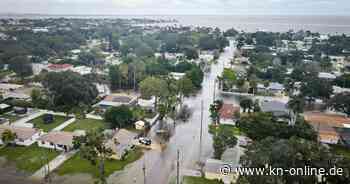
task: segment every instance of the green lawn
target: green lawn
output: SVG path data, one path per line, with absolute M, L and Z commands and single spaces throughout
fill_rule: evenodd
M 37 146 L 37 144 L 33 144 L 33 145 L 28 147 L 16 146 L 8 146 L 0 149 L 0 157 L 5 157 L 9 162 L 13 162 L 19 170 L 22 170 L 31 173 L 33 173 L 39 169 L 49 160 L 49 161 L 53 159 L 60 154 L 56 151 L 43 148 Z
M 219 125 L 218 127 L 213 125 L 209 125 L 209 132 L 213 134 L 217 131 L 219 131 L 221 129 L 230 129 L 233 133 L 235 135 L 242 135 L 242 133 L 239 129 L 238 127 L 231 125 Z
M 107 123 L 102 120 L 86 119 L 77 119 L 76 121 L 63 129 L 63 131 L 67 131 L 72 132 L 76 130 L 85 130 L 87 133 L 87 131 L 96 130 L 101 130 L 105 129 L 109 127 Z
M 184 179 L 184 184 L 222 184 L 222 183 L 216 180 L 210 180 L 200 177 L 185 176 Z
M 337 154 L 342 155 L 345 157 L 349 158 L 350 160 L 350 148 L 348 148 L 341 146 L 336 145 L 332 145 L 331 148 L 333 151 L 334 152 Z
M 88 161 L 85 159 L 81 158 L 79 152 L 77 154 L 68 160 L 55 171 L 60 175 L 72 174 L 81 173 L 86 173 L 91 175 L 95 178 L 98 177 L 98 167 L 93 165 Z M 124 169 L 125 166 L 139 159 L 140 159 L 143 154 L 142 150 L 140 148 L 136 148 L 132 151 L 131 151 L 124 161 L 118 160 L 114 160 L 112 159 L 105 162 L 105 171 L 106 176 L 110 176 L 113 172 Z
M 48 132 L 55 128 L 67 120 L 65 116 L 62 116 L 54 115 L 54 121 L 52 123 L 46 124 L 44 123 L 43 118 L 46 115 L 42 115 L 28 122 L 34 124 L 34 127 L 37 128 L 42 129 L 46 132 Z

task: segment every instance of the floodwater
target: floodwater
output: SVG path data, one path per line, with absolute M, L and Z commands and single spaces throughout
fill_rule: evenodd
M 143 184 L 144 182 L 143 168 L 145 165 L 146 181 L 147 184 L 167 184 L 176 174 L 177 149 L 180 151 L 180 172 L 186 172 L 186 170 L 195 170 L 199 168 L 197 163 L 200 157 L 200 134 L 201 112 L 201 103 L 203 100 L 203 129 L 202 150 L 201 159 L 202 161 L 208 158 L 212 157 L 212 138 L 208 131 L 208 125 L 210 124 L 209 113 L 209 105 L 213 102 L 214 88 L 214 80 L 222 73 L 224 64 L 229 62 L 233 55 L 234 51 L 234 47 L 231 42 L 231 46 L 225 49 L 225 51 L 221 56 L 218 63 L 213 65 L 211 69 L 211 72 L 206 74 L 203 83 L 203 89 L 196 96 L 185 99 L 185 103 L 192 109 L 193 113 L 188 122 L 178 122 L 175 124 L 171 121 L 167 123 L 173 127 L 171 138 L 166 142 L 167 146 L 162 150 L 154 150 L 146 151 L 144 157 L 129 166 L 121 172 L 116 173 L 109 178 L 109 182 L 113 184 L 128 184 L 132 183 Z M 154 126 L 151 131 L 149 136 L 155 140 L 159 140 L 155 132 L 158 126 Z M 231 97 L 225 99 L 227 103 L 238 104 L 237 99 Z M 217 98 L 221 98 L 218 94 Z M 216 95 L 218 92 L 216 89 Z
M 171 137 L 167 140 L 160 139 L 156 133 L 159 123 L 153 127 L 149 134 L 156 142 L 162 140 L 165 145 L 164 149 L 158 149 L 145 151 L 143 158 L 127 166 L 123 171 L 115 173 L 108 178 L 108 182 L 112 184 L 132 184 L 130 183 L 144 184 L 143 169 L 145 165 L 146 181 L 147 184 L 167 184 L 176 174 L 177 149 L 180 151 L 180 174 L 186 170 L 194 170 L 198 169 L 198 163 L 200 157 L 202 161 L 208 158 L 212 157 L 212 138 L 208 131 L 208 125 L 210 124 L 209 111 L 209 105 L 213 102 L 215 78 L 222 73 L 224 64 L 229 62 L 233 55 L 235 47 L 231 41 L 230 47 L 227 47 L 219 59 L 218 63 L 212 65 L 210 72 L 205 74 L 204 80 L 202 85 L 202 89 L 196 96 L 185 99 L 184 103 L 190 107 L 193 113 L 188 122 L 177 122 L 169 121 L 168 124 L 171 128 Z M 11 169 L 0 168 L 0 183 L 13 184 L 37 184 L 29 181 L 23 176 Z M 86 176 L 75 176 L 56 177 L 52 183 L 84 183 Z M 199 153 L 200 147 L 200 134 L 201 112 L 201 104 L 203 100 L 203 126 L 202 151 L 201 158 Z M 238 100 L 233 97 L 226 97 L 224 102 L 237 104 Z M 224 98 L 219 95 L 216 85 L 216 98 Z

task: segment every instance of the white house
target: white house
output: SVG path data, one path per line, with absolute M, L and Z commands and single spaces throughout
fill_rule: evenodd
M 72 71 L 78 73 L 82 75 L 86 75 L 92 73 L 92 69 L 91 67 L 83 66 L 79 66 L 72 68 Z
M 125 129 L 119 129 L 114 135 L 112 139 L 108 140 L 106 146 L 112 149 L 113 153 L 112 158 L 119 159 L 121 159 L 125 153 L 133 147 L 135 138 L 137 135 L 136 133 L 129 131 Z
M 155 97 L 153 96 L 152 95 L 151 99 L 144 99 L 140 98 L 139 97 L 138 102 L 137 104 L 141 107 L 148 110 L 152 110 L 154 109 L 155 101 Z
M 179 80 L 183 78 L 186 74 L 185 73 L 171 72 L 169 75 L 176 80 Z
M 4 125 L 0 125 L 0 135 L 7 130 L 10 130 L 11 132 L 16 134 L 15 144 L 23 146 L 29 146 L 33 144 L 42 134 L 42 133 L 40 130 L 32 128 L 22 127 L 8 126 Z M 4 144 L 3 143 L 0 136 L 0 144 Z
M 135 127 L 135 129 L 140 130 L 144 130 L 146 127 L 146 123 L 144 121 L 140 120 L 141 121 L 138 121 L 134 123 Z
M 336 76 L 330 73 L 324 72 L 320 72 L 318 75 L 319 78 L 322 79 L 328 80 L 332 80 L 336 79 Z

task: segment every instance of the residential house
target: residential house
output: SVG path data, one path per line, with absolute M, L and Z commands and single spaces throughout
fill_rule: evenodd
M 52 131 L 42 136 L 38 139 L 38 146 L 41 147 L 58 150 L 64 151 L 68 151 L 73 149 L 73 139 L 75 136 L 79 136 L 79 134 L 71 132 L 56 131 Z
M 336 114 L 325 113 L 319 112 L 306 112 L 308 113 L 304 113 L 304 117 L 307 122 L 311 125 L 312 125 L 315 130 L 318 134 L 318 138 L 321 143 L 330 144 L 335 144 L 340 143 L 341 140 L 349 140 L 350 134 L 350 118 L 348 118 L 344 116 Z
M 73 65 L 69 64 L 51 64 L 47 66 L 47 70 L 50 72 L 62 72 L 66 71 L 71 70 L 73 69 Z
M 232 104 L 223 104 L 223 105 L 219 111 L 220 117 L 220 124 L 224 124 L 235 125 L 236 121 L 238 120 L 240 111 L 240 107 L 236 106 L 235 106 Z
M 135 129 L 140 130 L 144 130 L 146 127 L 146 122 L 145 122 L 141 120 L 138 121 L 134 123 Z
M 266 93 L 267 92 L 273 94 L 277 96 L 283 96 L 285 88 L 284 89 L 284 85 L 277 82 L 271 82 L 266 88 L 265 85 L 261 84 L 258 84 L 257 87 L 258 92 L 262 93 Z
M 176 80 L 179 80 L 183 78 L 183 76 L 184 78 L 186 74 L 184 73 L 172 72 L 168 75 L 171 77 Z
M 33 144 L 42 134 L 42 133 L 40 130 L 32 128 L 22 127 L 10 126 L 4 125 L 0 125 L 0 135 L 7 130 L 9 130 L 14 133 L 16 134 L 15 144 L 23 146 L 29 146 Z M 0 137 L 0 144 L 3 144 L 3 142 L 1 139 L 1 135 Z
M 107 147 L 111 148 L 114 154 L 113 153 L 112 158 L 119 159 L 121 159 L 128 151 L 132 149 L 134 145 L 134 141 L 137 136 L 137 134 L 133 132 L 129 131 L 125 129 L 120 129 L 114 134 L 113 138 L 107 141 Z
M 138 106 L 139 106 L 144 109 L 152 111 L 153 109 L 154 111 L 154 107 L 156 102 L 155 100 L 157 99 L 153 96 L 152 95 L 151 99 L 145 99 L 139 98 L 138 100 L 138 104 L 137 102 Z
M 330 73 L 324 72 L 320 72 L 318 75 L 319 78 L 322 79 L 328 80 L 331 81 L 337 78 L 336 77 L 336 76 Z
M 284 117 L 289 116 L 289 110 L 287 106 L 287 103 L 285 102 L 274 100 L 270 101 L 262 101 L 260 105 L 261 107 L 261 111 L 264 112 L 271 113 L 276 117 Z
M 0 83 L 0 93 L 2 93 L 3 99 L 13 98 L 14 99 L 19 99 L 26 100 L 30 99 L 30 97 L 29 95 L 25 93 L 25 90 L 23 85 L 14 84 L 4 83 Z
M 83 66 L 78 66 L 73 68 L 72 67 L 72 71 L 80 74 L 81 75 L 85 75 L 90 74 L 92 73 L 92 69 L 91 67 Z
M 122 94 L 111 94 L 107 96 L 102 100 L 97 105 L 101 107 L 101 108 L 116 107 L 123 105 L 126 105 L 131 106 L 136 104 L 137 102 L 137 97 L 132 95 Z

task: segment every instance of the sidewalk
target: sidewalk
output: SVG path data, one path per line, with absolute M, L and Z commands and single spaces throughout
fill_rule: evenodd
M 50 171 L 50 172 L 56 169 L 57 168 L 67 160 L 73 156 L 77 153 L 77 150 L 73 150 L 69 152 L 65 152 L 61 154 L 47 164 L 45 165 L 40 169 L 33 174 L 30 178 L 37 180 L 40 180 L 44 178 L 48 173 L 48 167 Z
M 61 124 L 55 128 L 50 131 L 60 131 L 69 125 L 76 121 L 76 118 L 72 118 L 68 120 Z

